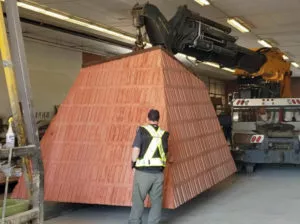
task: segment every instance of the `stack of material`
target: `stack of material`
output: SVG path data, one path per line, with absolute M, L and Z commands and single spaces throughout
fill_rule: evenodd
M 143 52 L 131 54 L 103 63 L 95 65 L 82 69 L 76 81 L 51 124 L 42 141 L 42 150 L 45 167 L 45 199 L 51 201 L 129 206 L 131 202 L 133 172 L 130 167 L 131 155 L 131 145 L 138 125 L 145 124 L 149 108 L 157 108 L 161 113 L 161 126 L 170 132 L 170 145 L 169 149 L 174 158 L 174 162 L 165 171 L 164 208 L 175 208 L 191 199 L 234 173 L 236 169 L 210 100 L 208 92 L 204 84 L 172 56 L 157 47 Z M 17 197 L 25 197 L 24 183 L 21 181 L 14 193 Z

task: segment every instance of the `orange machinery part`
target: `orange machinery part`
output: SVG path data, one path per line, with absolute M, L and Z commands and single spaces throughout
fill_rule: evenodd
M 264 80 L 272 82 L 280 82 L 281 86 L 281 97 L 285 98 L 292 97 L 291 90 L 291 84 L 290 86 L 291 78 L 291 70 L 290 72 L 291 63 L 283 59 L 283 54 L 279 49 L 275 48 L 270 48 L 272 49 L 254 49 L 252 50 L 259 51 L 257 50 L 263 51 L 267 59 L 266 63 L 262 66 L 258 72 L 251 74 L 245 71 L 240 69 L 236 69 L 235 71 L 235 75 L 240 76 L 261 76 Z

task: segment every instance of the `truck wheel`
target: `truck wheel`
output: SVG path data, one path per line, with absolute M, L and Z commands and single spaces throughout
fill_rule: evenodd
M 255 164 L 247 164 L 246 167 L 246 173 L 250 174 L 254 172 L 254 168 Z

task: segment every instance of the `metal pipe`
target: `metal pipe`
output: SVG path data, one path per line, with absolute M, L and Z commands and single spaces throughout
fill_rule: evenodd
M 0 2 L 0 48 L 6 81 L 8 92 L 11 109 L 13 118 L 16 125 L 16 132 L 18 140 L 18 143 L 23 147 L 26 143 L 25 132 L 23 127 L 23 123 L 21 109 L 19 103 L 19 99 L 17 89 L 17 84 L 14 71 L 13 68 L 13 64 L 11 59 L 11 55 L 9 50 L 9 46 L 7 37 L 5 23 L 4 19 L 3 14 L 2 4 Z
M 0 2 L 0 50 L 4 67 L 4 71 L 5 75 L 9 98 L 12 114 L 14 121 L 16 132 L 17 137 L 19 146 L 26 146 L 26 138 L 23 121 L 22 114 L 19 102 L 20 102 L 17 89 L 17 84 L 10 53 L 6 30 L 3 14 L 2 4 Z M 29 172 L 24 172 L 25 174 L 26 184 L 28 188 L 28 194 L 31 195 L 30 188 L 30 181 L 27 180 L 31 178 L 30 175 L 30 165 L 29 160 L 23 158 L 22 160 Z
M 20 18 L 21 22 L 32 25 L 41 27 L 52 30 L 57 31 L 64 33 L 91 40 L 109 44 L 112 45 L 129 49 L 132 49 L 134 46 L 134 44 L 130 44 L 120 41 L 109 38 L 103 36 L 95 35 L 78 31 L 73 30 L 43 22 L 41 22 L 34 20 L 22 17 Z
M 44 170 L 42 161 L 41 157 L 39 137 L 35 119 L 33 105 L 32 100 L 31 87 L 29 79 L 29 75 L 25 53 L 24 41 L 23 39 L 20 18 L 17 4 L 17 0 L 10 0 L 5 2 L 7 16 L 8 26 L 10 33 L 10 39 L 12 46 L 12 53 L 15 64 L 16 76 L 19 85 L 19 93 L 20 93 L 23 110 L 25 126 L 27 135 L 28 143 L 36 146 L 37 148 L 36 154 L 32 158 L 32 202 L 34 208 L 39 208 L 39 217 L 37 220 L 33 220 L 33 224 L 43 224 L 43 209 L 44 193 L 43 195 L 44 187 Z
M 5 189 L 3 202 L 2 211 L 2 224 L 6 223 L 5 222 L 6 209 L 7 201 L 8 192 L 9 180 L 11 173 L 11 169 L 10 171 L 10 175 L 8 175 L 6 176 Z M 12 148 L 9 149 L 8 165 L 9 169 L 11 167 L 12 153 Z
M 31 25 L 36 26 L 55 31 L 60 32 L 78 37 L 84 38 L 90 40 L 108 44 L 113 46 L 125 48 L 130 50 L 134 48 L 134 44 L 131 44 L 117 40 L 103 36 L 79 31 L 70 29 L 55 25 L 40 21 L 30 19 L 22 17 L 20 17 L 20 21 L 23 23 Z M 7 17 L 6 13 L 4 13 L 4 17 Z

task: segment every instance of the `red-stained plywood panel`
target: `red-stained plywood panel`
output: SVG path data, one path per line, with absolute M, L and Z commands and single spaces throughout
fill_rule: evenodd
M 236 169 L 220 127 L 205 85 L 173 57 L 160 49 L 155 48 L 146 51 L 126 56 L 100 64 L 82 69 L 77 79 L 65 100 L 60 107 L 57 115 L 52 122 L 41 143 L 43 160 L 45 164 L 45 200 L 51 201 L 117 205 L 126 206 L 131 205 L 131 196 L 133 176 L 133 172 L 130 167 L 131 147 L 137 126 L 146 122 L 147 113 L 150 108 L 157 108 L 161 113 L 161 126 L 170 132 L 170 153 L 175 161 L 169 165 L 165 171 L 164 208 L 175 208 L 193 198 L 202 192 L 234 173 Z M 18 197 L 25 197 L 24 183 L 22 179 L 13 194 Z

